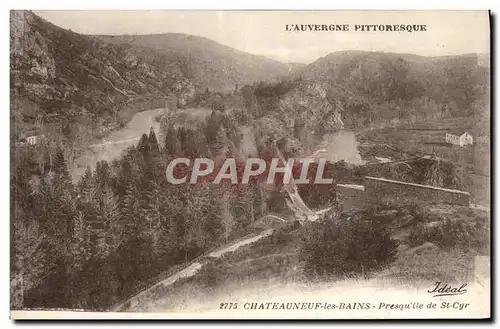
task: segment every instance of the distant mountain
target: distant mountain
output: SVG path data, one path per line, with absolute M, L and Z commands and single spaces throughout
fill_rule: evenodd
M 289 74 L 293 74 L 303 68 L 307 66 L 307 64 L 301 63 L 292 62 L 284 64 L 287 65 Z
M 478 54 L 478 65 L 490 68 L 490 63 L 491 59 L 490 58 L 490 54 Z
M 489 85 L 490 73 L 484 55 L 472 54 L 438 57 L 426 57 L 409 54 L 402 54 L 358 51 L 345 51 L 332 53 L 293 73 L 295 78 L 304 80 L 304 83 L 322 83 L 331 102 L 338 102 L 343 109 L 343 117 L 347 126 L 366 126 L 377 122 L 393 120 L 395 122 L 420 121 L 445 116 L 469 115 L 475 113 L 478 107 L 485 107 L 489 101 Z
M 124 46 L 146 58 L 151 58 L 160 66 L 171 62 L 178 63 L 184 75 L 190 79 L 198 90 L 203 91 L 207 88 L 212 91 L 233 92 L 237 86 L 241 86 L 261 81 L 268 82 L 275 81 L 288 75 L 297 65 L 293 64 L 289 65 L 261 56 L 249 54 L 218 43 L 207 38 L 183 34 L 166 34 L 116 36 L 96 36 L 104 41 Z
M 300 68 L 285 81 L 272 84 L 261 83 L 242 89 L 241 104 L 260 121 L 263 132 L 277 140 L 286 137 L 290 140 L 297 138 L 306 149 L 317 140 L 342 128 L 358 129 L 375 128 L 461 116 L 470 116 L 474 122 L 485 123 L 475 129 L 476 135 L 488 135 L 489 117 L 489 68 L 484 66 L 476 54 L 441 57 L 424 57 L 415 55 L 354 51 L 332 53 L 306 66 Z

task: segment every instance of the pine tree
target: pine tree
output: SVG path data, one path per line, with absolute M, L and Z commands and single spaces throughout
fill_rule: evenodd
M 214 110 L 213 109 L 211 115 L 207 120 L 206 125 L 204 130 L 205 138 L 205 139 L 210 147 L 211 145 L 215 143 L 217 138 L 217 134 L 221 125 L 219 121 L 219 117 L 218 116 Z
M 181 147 L 178 137 L 178 135 L 174 127 L 170 125 L 167 129 L 164 146 L 165 144 L 165 153 L 167 157 L 171 158 L 175 157 L 180 153 Z
M 124 225 L 130 228 L 140 224 L 139 220 L 140 220 L 137 216 L 140 210 L 140 194 L 135 183 L 132 179 L 128 182 L 122 202 L 120 212 L 120 217 Z
M 254 188 L 254 192 L 252 195 L 252 209 L 253 213 L 252 217 L 257 218 L 261 217 L 265 215 L 267 211 L 267 207 L 266 200 L 267 198 L 264 191 L 260 185 L 256 184 Z
M 205 238 L 205 245 L 209 246 L 215 243 L 219 240 L 222 235 L 223 227 L 221 222 L 224 214 L 224 207 L 222 199 L 213 191 L 209 192 L 209 198 L 208 202 L 206 206 L 206 212 L 205 219 L 203 223 L 203 230 Z
M 181 193 L 177 191 L 183 187 L 175 187 L 165 191 L 167 193 L 163 201 L 163 206 L 165 219 L 164 223 L 165 227 L 165 232 L 164 237 L 161 242 L 162 244 L 162 248 L 166 250 L 176 250 L 180 244 L 180 240 L 182 228 L 178 220 L 180 217 L 180 215 L 184 208 L 184 204 L 181 200 Z
M 227 155 L 228 150 L 228 146 L 226 132 L 225 128 L 222 126 L 220 126 L 216 136 L 216 139 L 214 144 L 214 148 L 217 160 L 218 159 L 225 159 Z
M 142 134 L 138 144 L 137 149 L 142 154 L 149 151 L 148 136 L 147 134 Z
M 83 202 L 90 203 L 92 204 L 95 200 L 94 200 L 96 192 L 96 186 L 92 172 L 90 166 L 87 166 L 86 170 L 79 183 L 77 189 L 78 189 L 78 193 L 80 197 Z
M 149 149 L 151 153 L 153 156 L 157 156 L 159 154 L 160 150 L 157 138 L 154 130 L 152 126 L 150 129 L 150 133 L 148 139 L 148 143 Z
M 113 194 L 112 190 L 109 187 L 105 189 L 99 215 L 99 219 L 104 225 L 103 240 L 102 238 L 103 244 L 101 247 L 103 251 L 102 256 L 106 257 L 118 248 L 121 242 L 121 226 L 119 222 L 120 213 L 118 206 L 118 199 Z
M 160 245 L 166 229 L 164 221 L 164 216 L 162 211 L 164 199 L 163 195 L 160 190 L 159 185 L 154 182 L 152 186 L 151 196 L 149 200 L 148 210 L 146 214 L 146 222 L 147 224 L 146 233 L 152 245 L 152 249 L 155 254 L 161 251 Z
M 53 172 L 55 173 L 55 177 L 59 178 L 62 181 L 70 181 L 69 173 L 64 155 L 63 149 L 59 146 L 58 145 L 56 152 L 54 161 L 53 166 Z
M 235 223 L 239 227 L 245 227 L 250 224 L 253 220 L 252 216 L 253 216 L 252 210 L 253 206 L 252 198 L 253 194 L 252 186 L 245 184 L 238 184 L 232 186 L 231 209 L 230 208 L 232 214 L 235 219 Z
M 111 179 L 111 172 L 110 168 L 108 164 L 105 160 L 96 163 L 95 178 L 97 187 L 100 192 L 104 191 L 108 184 Z
M 233 216 L 230 211 L 229 199 L 231 199 L 226 195 L 224 195 L 223 200 L 222 224 L 224 232 L 224 237 L 226 244 L 228 241 L 228 239 L 235 225 L 235 222 Z
M 91 255 L 90 248 L 90 243 L 87 224 L 83 211 L 78 212 L 73 220 L 74 222 L 74 227 L 72 237 L 71 251 L 73 258 L 73 266 L 77 269 L 81 269 L 85 262 L 89 259 Z
M 65 233 L 70 233 L 71 229 L 70 224 L 74 215 L 71 210 L 73 201 L 73 196 L 74 189 L 67 167 L 63 151 L 60 147 L 58 147 L 56 153 L 54 161 L 53 170 L 54 174 L 52 180 L 51 185 L 54 198 L 54 210 L 58 213 L 54 215 L 62 221 L 62 225 L 68 229 Z
M 186 139 L 185 143 L 183 147 L 186 153 L 185 153 L 189 158 L 194 159 L 200 157 L 200 141 L 202 137 L 200 132 L 195 130 L 190 129 L 186 131 Z

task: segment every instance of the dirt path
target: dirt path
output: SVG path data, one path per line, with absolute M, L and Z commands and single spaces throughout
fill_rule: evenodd
M 296 185 L 294 181 L 293 177 L 290 177 L 289 183 L 285 185 L 285 190 L 290 198 L 286 200 L 287 205 L 290 209 L 295 215 L 298 220 L 303 221 L 307 220 L 312 221 L 318 220 L 318 216 L 315 212 L 308 208 L 300 196 Z M 287 166 L 287 162 L 284 157 L 280 150 L 276 146 L 276 152 L 283 165 Z
M 478 204 L 470 203 L 469 207 L 472 209 L 476 209 L 487 212 L 490 212 L 490 208 L 486 206 Z
M 155 292 L 171 285 L 180 279 L 194 276 L 201 268 L 208 263 L 194 262 L 187 267 L 146 289 L 125 302 L 114 308 L 111 310 L 114 312 L 124 311 L 125 305 L 131 303 L 126 308 L 126 310 L 133 309 L 139 305 L 142 305 L 146 303 L 154 303 L 155 296 Z M 232 252 L 245 245 L 251 244 L 273 233 L 273 229 L 268 229 L 256 236 L 254 236 L 238 241 L 228 246 L 221 247 L 221 248 L 206 255 L 216 259 L 229 252 Z

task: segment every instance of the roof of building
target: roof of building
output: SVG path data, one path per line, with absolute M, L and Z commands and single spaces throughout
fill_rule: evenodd
M 453 129 L 451 129 L 446 132 L 447 133 L 452 134 L 458 136 L 460 136 L 467 132 L 467 133 L 471 134 L 465 130 Z
M 363 190 L 364 192 L 365 188 L 363 185 L 351 184 L 337 184 L 337 186 L 348 188 L 359 190 Z
M 444 191 L 454 193 L 462 194 L 466 195 L 470 195 L 470 193 L 468 192 L 452 189 L 437 187 L 429 185 L 425 185 L 407 182 L 393 180 L 382 178 L 373 177 L 369 176 L 365 176 L 365 179 L 381 181 L 393 183 L 418 187 L 422 187 L 432 189 Z
M 25 139 L 29 137 L 36 136 L 43 136 L 40 132 L 39 130 L 31 130 L 29 131 L 24 131 L 19 133 L 18 138 L 21 139 Z

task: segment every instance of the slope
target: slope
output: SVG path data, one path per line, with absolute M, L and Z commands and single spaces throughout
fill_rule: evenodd
M 344 108 L 344 123 L 349 127 L 362 128 L 379 123 L 409 123 L 447 116 L 470 115 L 480 112 L 481 108 L 487 107 L 489 96 L 489 68 L 485 66 L 484 54 L 468 54 L 456 56 L 426 57 L 409 54 L 402 54 L 356 51 L 343 51 L 330 54 L 297 71 L 294 77 L 311 82 L 321 82 L 326 84 L 328 98 L 333 102 L 338 101 Z
M 173 94 L 180 98 L 189 97 L 192 87 L 190 81 L 184 76 L 180 67 L 174 64 L 167 67 L 158 67 L 151 62 L 140 58 L 126 47 L 106 43 L 94 37 L 82 35 L 56 26 L 48 22 L 29 11 L 11 11 L 11 47 L 10 52 L 11 102 L 14 136 L 26 130 L 39 129 L 43 123 L 53 124 L 56 130 L 70 126 L 64 133 L 71 134 L 71 123 L 80 122 L 89 130 L 95 128 L 100 132 L 118 125 L 121 121 L 125 121 L 142 108 L 151 108 L 163 106 L 166 94 Z
M 233 92 L 236 87 L 261 81 L 274 81 L 289 74 L 291 66 L 261 56 L 249 54 L 218 43 L 207 38 L 190 35 L 173 33 L 166 34 L 121 36 L 97 36 L 102 40 L 116 44 L 129 46 L 135 51 L 147 56 L 153 55 L 157 61 L 165 63 L 176 62 L 181 66 L 184 74 L 191 79 L 198 90 L 202 91 L 206 89 L 223 92 Z

